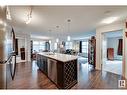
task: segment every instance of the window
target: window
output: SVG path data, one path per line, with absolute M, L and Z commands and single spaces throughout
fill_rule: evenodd
M 33 45 L 39 45 L 39 42 L 37 41 L 33 41 Z
M 54 43 L 54 50 L 57 50 L 57 43 Z
M 67 49 L 72 49 L 73 45 L 72 47 L 72 42 L 66 42 L 65 47 Z
M 82 53 L 88 53 L 88 41 L 82 41 Z
M 45 50 L 45 42 L 40 42 L 39 49 Z
M 45 41 L 33 41 L 33 50 L 35 50 L 37 52 L 45 50 Z

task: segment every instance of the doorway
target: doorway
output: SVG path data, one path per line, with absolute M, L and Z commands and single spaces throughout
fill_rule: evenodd
M 17 46 L 16 53 L 17 51 L 16 59 L 16 63 L 26 62 L 25 57 L 24 59 L 25 55 L 25 40 L 26 39 L 19 37 L 15 39 L 17 39 L 16 43 L 17 41 Z M 22 49 L 24 48 L 24 50 L 22 52 L 21 49 Z M 24 54 L 22 55 L 23 52 Z M 23 59 L 22 58 L 23 55 Z
M 122 62 L 123 58 L 123 30 L 119 30 L 115 31 L 112 31 L 103 33 L 102 36 L 102 40 L 103 38 L 102 43 L 102 70 L 114 73 L 120 75 L 122 75 L 122 64 L 123 60 Z

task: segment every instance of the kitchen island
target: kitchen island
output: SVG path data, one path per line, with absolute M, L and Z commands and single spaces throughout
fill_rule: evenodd
M 42 72 L 54 83 L 55 83 L 58 88 L 66 89 L 69 88 L 73 87 L 77 82 L 77 58 L 79 57 L 72 55 L 62 54 L 58 53 L 44 52 L 42 53 L 38 53 L 37 56 L 37 65 Z

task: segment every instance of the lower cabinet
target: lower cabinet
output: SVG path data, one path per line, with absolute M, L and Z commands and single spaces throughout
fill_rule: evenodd
M 37 62 L 37 65 L 40 69 L 41 57 L 40 55 L 39 55 L 37 55 L 37 60 L 36 58 Z
M 46 58 L 42 56 L 37 55 L 37 65 L 41 71 L 43 71 L 46 75 L 48 73 L 47 68 L 47 58 Z
M 77 59 L 75 60 L 73 60 L 65 62 L 60 61 L 53 59 L 43 56 L 42 56 L 38 54 L 37 57 L 37 65 L 42 72 L 55 84 L 56 84 L 57 87 L 61 89 L 61 88 L 63 89 L 67 89 L 73 87 L 77 82 Z

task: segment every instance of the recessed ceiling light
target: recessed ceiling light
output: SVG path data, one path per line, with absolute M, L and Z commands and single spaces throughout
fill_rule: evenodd
M 107 18 L 101 21 L 103 22 L 101 23 L 108 24 L 112 23 L 118 19 L 118 17 L 109 17 Z

